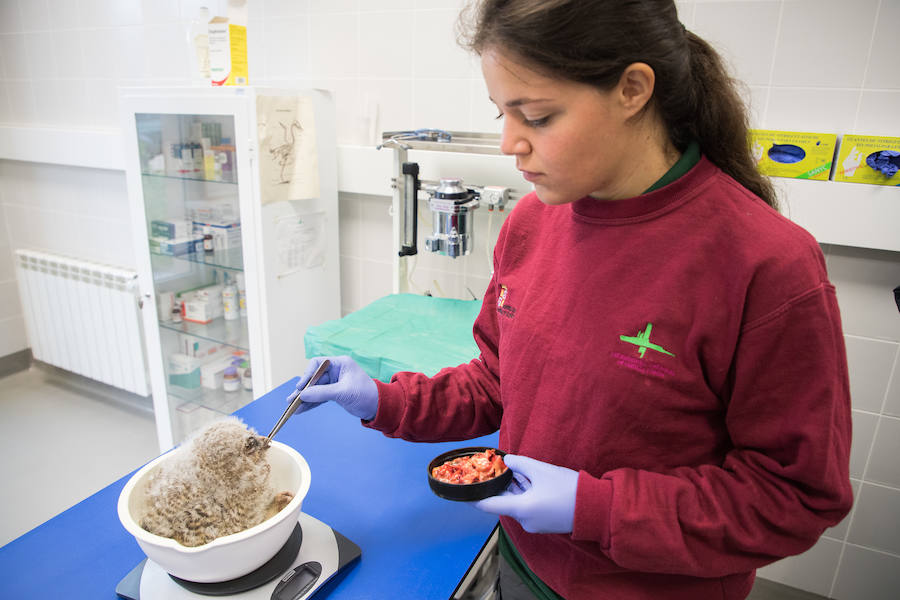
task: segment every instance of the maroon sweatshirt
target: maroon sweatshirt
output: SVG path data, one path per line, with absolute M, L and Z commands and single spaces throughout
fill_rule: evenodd
M 431 376 L 398 372 L 389 384 L 378 382 L 380 407 L 370 426 L 392 436 L 418 441 L 461 440 L 499 430 L 500 449 L 580 471 L 572 534 L 529 534 L 509 517 L 500 521 L 530 570 L 566 599 L 738 599 L 750 592 L 756 567 L 805 550 L 847 514 L 853 500 L 848 475 L 851 429 L 849 387 L 845 351 L 835 290 L 828 280 L 822 253 L 814 239 L 704 159 L 667 187 L 633 198 L 608 203 L 587 198 L 563 206 L 546 206 L 531 193 L 518 203 L 501 230 L 494 256 L 495 271 L 473 330 L 481 357 Z

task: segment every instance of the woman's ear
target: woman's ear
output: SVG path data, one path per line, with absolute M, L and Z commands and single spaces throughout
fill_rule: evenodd
M 641 112 L 652 97 L 655 83 L 655 74 L 652 68 L 645 63 L 637 62 L 629 65 L 623 72 L 616 88 L 617 96 L 627 119 Z

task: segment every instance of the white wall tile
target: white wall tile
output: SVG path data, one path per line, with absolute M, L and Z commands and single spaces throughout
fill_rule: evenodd
M 358 73 L 358 14 L 310 14 L 310 71 L 313 76 L 334 78 L 339 77 L 355 77 Z
M 883 416 L 880 421 L 873 445 L 868 467 L 865 474 L 866 481 L 885 484 L 893 487 L 900 488 L 900 418 L 894 418 Z
M 734 76 L 748 84 L 755 85 L 764 85 L 770 82 L 775 45 L 775 39 L 778 29 L 781 1 L 752 1 L 720 3 L 700 3 L 696 5 L 692 29 L 716 48 L 729 66 Z
M 767 127 L 773 129 L 799 131 L 812 131 L 826 133 L 840 133 L 853 131 L 859 99 L 859 92 L 854 90 L 820 89 L 785 87 L 775 87 L 770 90 L 768 109 L 766 116 Z
M 115 79 L 88 79 L 87 84 L 88 112 L 87 119 L 94 127 L 111 128 L 116 128 L 120 127 L 118 116 L 118 93 Z
M 691 29 L 694 27 L 694 18 L 696 1 L 690 0 L 675 0 L 676 7 L 679 19 L 685 26 L 686 28 Z
M 809 591 L 824 596 L 828 596 L 834 572 L 837 570 L 843 543 L 827 538 L 821 538 L 813 547 L 803 554 L 786 558 L 758 570 L 758 576 L 790 586 Z
M 17 2 L 7 0 L 0 3 L 0 33 L 22 32 L 22 19 L 20 10 Z
M 393 259 L 393 243 L 392 218 L 389 212 L 391 205 L 391 199 L 387 197 L 373 196 L 361 196 L 360 206 L 361 246 L 361 256 L 369 260 L 390 264 Z
M 865 82 L 865 87 L 900 89 L 900 73 L 898 73 L 896 57 L 900 55 L 900 38 L 897 34 L 896 26 L 900 21 L 900 3 L 895 0 L 883 0 L 880 5 Z
M 80 27 L 110 27 L 134 25 L 141 24 L 143 15 L 142 8 L 142 0 L 79 0 Z
M 141 0 L 141 13 L 142 17 L 140 22 L 145 25 L 163 24 L 167 24 L 179 21 L 181 14 L 179 3 L 180 0 Z M 199 15 L 199 10 L 189 13 L 189 18 L 192 19 Z M 185 32 L 187 29 L 187 24 L 185 24 Z
M 30 80 L 7 80 L 6 85 L 9 103 L 9 114 L 13 123 L 22 124 L 34 124 L 36 117 L 36 104 L 32 84 Z
M 416 3 L 415 0 L 360 0 L 359 6 L 360 12 L 390 10 L 407 10 L 415 8 Z
M 360 196 L 356 194 L 339 193 L 340 253 L 342 257 L 358 259 L 363 257 L 362 242 L 362 230 L 363 224 L 361 219 Z
M 0 123 L 9 123 L 13 121 L 12 113 L 10 107 L 8 92 L 8 83 L 0 78 Z
M 897 253 L 836 246 L 831 251 L 828 262 L 829 276 L 836 288 L 845 334 L 888 340 L 900 341 L 900 322 L 891 290 L 900 283 L 900 260 Z
M 377 103 L 377 132 L 407 130 L 413 127 L 412 109 L 413 97 L 412 79 L 360 79 L 360 98 L 368 94 L 371 101 Z
M 72 78 L 82 79 L 84 72 L 84 67 L 81 38 L 83 33 L 78 30 L 53 31 L 54 40 L 52 46 L 58 77 L 65 79 Z
M 413 88 L 414 99 L 412 128 L 437 128 L 449 130 L 466 131 L 470 122 L 469 113 L 471 91 L 467 80 L 451 79 L 425 79 L 415 78 Z M 452 89 L 453 93 L 447 93 Z
M 79 27 L 80 23 L 80 10 L 79 3 L 71 0 L 48 0 L 48 12 L 49 28 L 53 30 L 65 30 Z
M 83 115 L 87 110 L 85 85 L 83 80 L 54 80 L 38 80 L 33 82 L 36 107 L 35 121 L 41 125 L 61 127 L 70 127 L 80 124 L 84 124 Z
M 30 65 L 26 45 L 26 35 L 21 33 L 0 34 L 0 52 L 4 57 L 6 77 L 13 79 L 27 78 L 31 76 L 29 68 Z
M 357 11 L 358 5 L 358 0 L 309 0 L 309 11 L 312 13 L 318 12 L 345 13 Z
M 340 261 L 341 267 L 341 272 L 340 276 L 341 284 L 341 309 L 342 317 L 363 307 L 361 300 L 361 283 L 363 263 L 361 259 L 342 256 Z
M 305 0 L 266 0 L 263 6 L 264 13 L 263 14 L 265 18 L 274 17 L 286 17 L 304 15 L 309 12 L 309 3 Z
M 145 77 L 163 79 L 172 78 L 187 79 L 190 74 L 190 49 L 184 28 L 178 24 L 170 24 L 144 27 L 139 30 L 142 35 L 131 38 L 135 31 L 132 27 L 119 29 L 119 47 L 129 48 L 119 74 L 123 78 L 138 78 Z M 123 43 L 123 37 L 129 37 L 129 43 Z
M 0 321 L 0 356 L 6 356 L 25 349 L 29 347 L 27 341 L 24 318 L 16 317 Z
M 297 78 L 308 76 L 310 72 L 309 51 L 309 29 L 308 16 L 288 16 L 263 20 L 263 25 L 265 29 L 265 44 L 263 52 L 265 60 L 265 76 L 269 78 Z
M 29 72 L 31 77 L 35 79 L 46 78 L 53 78 L 58 76 L 58 72 L 55 58 L 54 45 L 55 41 L 53 33 L 48 31 L 38 31 L 25 34 L 25 39 L 26 53 L 29 63 Z
M 858 337 L 846 334 L 845 339 L 850 376 L 850 389 L 854 408 L 880 414 L 883 406 L 889 379 L 898 350 L 898 343 Z
M 854 410 L 852 414 L 852 443 L 850 461 L 850 478 L 863 478 L 869 454 L 874 440 L 876 430 L 880 417 L 876 414 Z
M 120 49 L 117 45 L 116 31 L 112 29 L 85 29 L 82 35 L 82 45 L 84 76 L 90 78 L 113 78 L 119 76 L 118 63 L 118 56 L 120 52 L 134 52 L 130 45 Z
M 832 596 L 835 600 L 896 600 L 900 584 L 900 557 L 886 554 L 847 544 L 845 549 Z
M 883 413 L 889 415 L 900 417 L 900 354 L 899 352 L 892 372 L 891 380 L 889 385 Z
M 490 100 L 490 96 L 483 79 L 480 75 L 476 78 L 470 79 L 469 83 L 471 99 L 470 118 L 470 125 L 467 129 L 473 131 L 492 133 L 502 133 L 502 120 L 497 118 L 499 110 L 494 103 Z
M 470 54 L 456 43 L 456 37 L 454 28 L 458 14 L 458 10 L 416 10 L 415 15 L 415 27 L 412 34 L 414 47 L 416 50 L 414 60 L 414 76 L 418 79 L 442 79 L 467 78 L 479 74 L 473 71 Z
M 374 12 L 361 14 L 362 23 L 360 29 L 360 56 L 359 73 L 365 77 L 384 78 L 411 77 L 413 73 L 413 59 L 414 51 L 412 30 L 414 26 L 414 13 L 409 12 Z
M 895 136 L 900 130 L 900 113 L 897 109 L 900 104 L 900 91 L 864 90 L 861 94 L 858 116 L 852 132 L 859 134 L 889 136 Z
M 4 281 L 0 281 L 0 299 L 3 299 L 0 303 L 0 321 L 15 317 L 22 314 L 22 309 L 18 292 L 18 287 L 14 279 L 8 279 Z
M 850 3 L 839 0 L 793 0 L 783 4 L 781 31 L 776 47 L 773 83 L 777 85 L 798 86 L 846 87 L 859 87 L 862 83 L 879 0 L 860 0 Z
M 360 300 L 360 307 L 366 306 L 372 302 L 391 293 L 392 267 L 390 263 L 386 262 L 378 262 L 370 260 L 363 260 L 362 262 L 361 284 L 359 302 Z
M 886 552 L 900 554 L 900 521 L 897 517 L 900 513 L 900 489 L 881 486 L 863 482 L 856 501 L 858 505 L 846 540 L 851 543 Z
M 22 31 L 48 30 L 49 16 L 47 0 L 18 0 Z M 7 3 L 11 3 L 15 0 L 3 0 Z

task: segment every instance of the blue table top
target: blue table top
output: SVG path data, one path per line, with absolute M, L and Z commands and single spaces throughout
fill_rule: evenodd
M 296 448 L 310 464 L 312 485 L 301 510 L 333 527 L 360 546 L 363 557 L 322 589 L 316 598 L 343 599 L 389 598 L 448 599 L 495 527 L 497 519 L 466 504 L 443 500 L 432 494 L 427 482 L 427 463 L 435 456 L 450 449 L 472 445 L 496 446 L 497 434 L 462 442 L 424 444 L 392 439 L 361 426 L 359 421 L 335 405 L 326 405 L 291 418 L 275 438 Z M 130 473 L 0 549 L 0 599 L 68 598 L 116 599 L 115 585 L 145 557 L 136 543 L 119 522 L 115 505 Z M 285 408 L 284 399 L 297 383 L 295 378 L 234 413 L 258 431 L 267 432 Z

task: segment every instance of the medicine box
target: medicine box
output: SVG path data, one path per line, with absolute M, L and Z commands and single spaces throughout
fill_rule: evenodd
M 211 80 L 212 86 L 239 86 L 248 85 L 247 30 L 246 26 L 236 24 L 226 17 L 215 17 L 209 22 L 208 29 L 209 53 Z
M 192 237 L 186 237 L 173 239 L 155 238 L 156 242 L 151 242 L 151 252 L 157 242 L 160 254 L 175 256 L 179 256 L 195 252 L 198 244 L 202 244 L 202 238 Z
M 844 135 L 842 139 L 834 175 L 834 181 L 892 186 L 900 186 L 900 138 L 876 136 Z
M 768 130 L 750 130 L 751 150 L 760 172 L 767 175 L 790 178 L 821 180 L 828 180 L 833 162 L 837 141 L 837 134 Z
M 168 379 L 170 385 L 188 389 L 195 389 L 201 387 L 201 364 L 199 360 L 181 353 L 175 353 L 168 356 Z
M 193 229 L 193 223 L 189 220 L 174 220 L 170 221 L 160 220 L 153 220 L 151 223 L 151 236 L 168 239 L 175 239 L 192 237 Z

